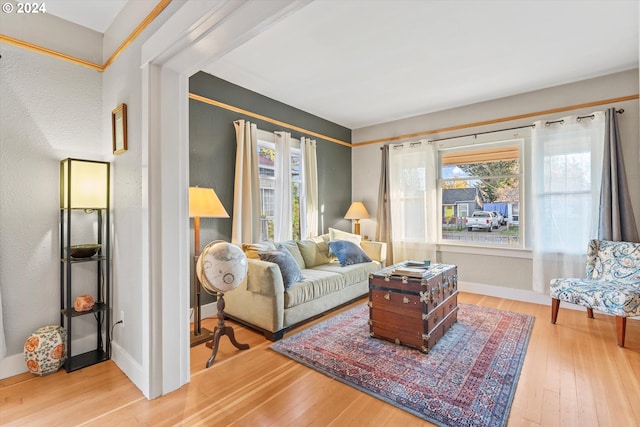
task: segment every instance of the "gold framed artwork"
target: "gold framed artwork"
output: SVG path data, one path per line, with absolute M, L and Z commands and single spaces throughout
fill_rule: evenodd
M 119 154 L 127 151 L 127 123 L 126 104 L 122 103 L 112 111 L 112 130 L 113 150 L 113 154 Z

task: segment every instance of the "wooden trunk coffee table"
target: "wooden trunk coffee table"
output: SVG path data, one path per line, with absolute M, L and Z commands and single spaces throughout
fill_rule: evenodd
M 372 337 L 391 341 L 399 344 L 418 349 L 424 353 L 428 353 L 457 320 L 457 265 L 435 264 L 422 268 L 416 272 L 406 270 L 406 265 L 402 263 L 386 268 L 369 276 L 370 333 Z M 410 276 L 403 275 L 402 269 Z

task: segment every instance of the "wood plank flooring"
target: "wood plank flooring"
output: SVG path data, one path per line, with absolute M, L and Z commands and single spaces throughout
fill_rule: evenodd
M 203 344 L 191 350 L 191 382 L 175 392 L 151 401 L 147 400 L 117 367 L 110 361 L 68 374 L 63 370 L 45 377 L 23 374 L 0 381 L 0 424 L 4 426 L 321 426 L 427 426 L 431 424 L 297 363 L 270 350 L 270 342 L 252 330 L 234 324 L 237 341 L 250 344 L 250 350 L 239 351 L 224 337 L 214 365 L 208 369 L 203 368 L 212 351 Z M 461 292 L 459 301 L 534 315 L 536 319 L 507 426 L 611 426 L 640 427 L 640 320 L 627 320 L 626 348 L 616 347 L 615 318 L 597 314 L 594 320 L 587 319 L 585 312 L 561 307 L 557 325 L 550 324 L 550 307 Z M 204 320 L 204 326 L 212 330 L 217 322 L 213 318 Z

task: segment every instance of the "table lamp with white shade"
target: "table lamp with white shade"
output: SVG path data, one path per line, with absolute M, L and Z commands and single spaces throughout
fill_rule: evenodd
M 345 219 L 355 219 L 354 229 L 354 233 L 360 235 L 360 225 L 359 220 L 362 219 L 371 218 L 366 208 L 362 202 L 353 202 L 345 215 Z

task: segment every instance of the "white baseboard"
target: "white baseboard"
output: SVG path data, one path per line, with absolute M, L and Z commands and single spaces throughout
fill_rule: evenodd
M 459 281 L 458 286 L 459 291 L 467 292 L 477 294 L 502 298 L 512 300 L 532 303 L 550 306 L 551 300 L 549 296 L 545 294 L 541 294 L 530 290 L 524 290 L 497 286 L 475 283 L 471 282 Z
M 24 357 L 24 353 L 19 353 L 13 355 L 7 356 L 0 360 L 0 379 L 3 379 L 20 374 L 28 371 Z
M 209 317 L 216 317 L 217 315 L 217 302 L 212 302 L 201 306 L 201 319 L 203 319 Z M 190 309 L 190 322 L 192 323 L 194 322 L 193 315 L 193 311 L 194 310 Z
M 202 306 L 201 311 L 202 315 L 201 316 L 203 319 L 209 317 L 216 317 L 217 315 L 217 302 L 213 302 Z
M 523 290 L 468 282 L 458 281 L 458 287 L 459 291 L 467 292 L 477 294 L 502 298 L 512 300 L 532 303 L 549 306 L 551 305 L 551 299 L 549 295 L 543 294 L 528 290 Z M 560 307 L 576 310 L 584 311 L 585 307 L 575 304 L 563 302 Z M 594 312 L 606 315 L 610 315 L 607 313 L 603 313 L 595 309 Z M 636 317 L 628 317 L 628 319 L 640 319 L 640 315 Z
M 142 392 L 149 399 L 149 393 L 147 388 L 148 384 L 147 376 L 142 366 L 138 363 L 116 342 L 112 342 L 111 347 L 111 357 L 113 361 L 118 367 Z

